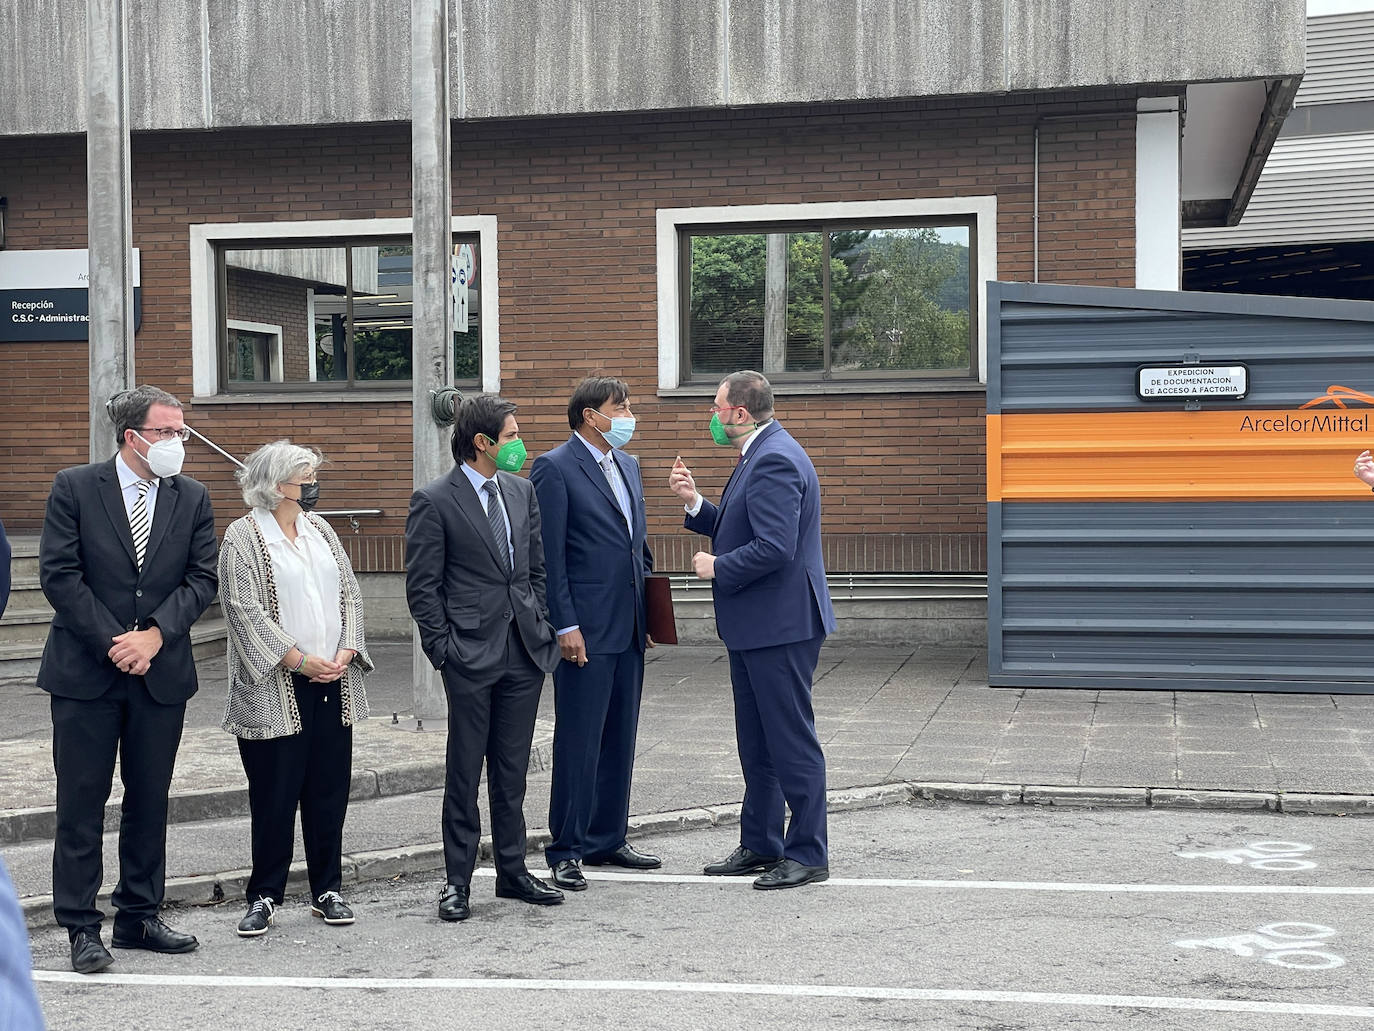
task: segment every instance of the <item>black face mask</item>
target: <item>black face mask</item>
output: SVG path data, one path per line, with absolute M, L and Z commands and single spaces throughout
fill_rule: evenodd
M 300 485 L 301 493 L 298 503 L 302 510 L 306 511 L 310 511 L 314 509 L 318 503 L 320 491 L 318 483 L 308 483 Z

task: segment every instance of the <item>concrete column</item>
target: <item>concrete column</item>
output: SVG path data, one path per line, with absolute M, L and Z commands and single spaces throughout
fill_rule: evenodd
M 104 406 L 109 396 L 134 384 L 130 142 L 127 86 L 125 6 L 123 0 L 87 0 L 87 102 L 89 301 L 89 448 L 92 462 L 111 458 L 117 448 Z
M 1181 288 L 1181 132 L 1178 97 L 1143 98 L 1138 101 L 1136 170 L 1136 287 L 1148 289 L 1177 290 Z
M 787 316 L 787 234 L 770 233 L 766 238 L 765 316 L 764 327 L 763 366 L 761 371 L 767 374 L 783 372 L 786 366 Z
M 411 82 L 413 257 L 413 482 L 418 488 L 448 471 L 452 465 L 448 430 L 438 425 L 431 412 L 432 391 L 452 385 L 453 344 L 451 294 L 452 216 L 448 46 L 448 0 L 411 0 Z M 413 683 L 415 714 L 422 719 L 442 718 L 448 710 L 441 680 L 422 651 L 417 629 L 413 634 Z

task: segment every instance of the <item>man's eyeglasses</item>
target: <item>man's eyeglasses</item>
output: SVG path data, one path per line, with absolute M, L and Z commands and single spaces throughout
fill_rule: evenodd
M 170 440 L 177 437 L 184 442 L 189 440 L 191 433 L 190 429 L 184 427 L 180 429 L 148 427 L 140 427 L 139 432 L 160 441 Z
M 731 405 L 719 406 L 713 405 L 707 410 L 712 414 L 718 414 L 727 412 L 738 408 L 742 408 L 744 406 L 736 405 Z

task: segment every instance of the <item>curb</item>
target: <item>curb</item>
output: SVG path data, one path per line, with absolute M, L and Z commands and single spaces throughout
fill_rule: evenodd
M 445 781 L 445 762 L 436 760 L 398 764 L 387 768 L 353 770 L 349 796 L 350 802 L 442 789 Z M 249 814 L 246 782 L 242 787 L 218 788 L 176 792 L 169 795 L 168 824 L 244 816 Z M 54 839 L 56 823 L 55 805 L 8 810 L 0 815 L 0 846 L 29 841 Z M 549 769 L 552 763 L 552 739 L 533 743 L 526 772 L 533 773 Z M 105 806 L 106 827 L 117 827 L 120 818 L 121 802 L 113 801 Z
M 899 805 L 920 805 L 934 802 L 995 805 L 1024 805 L 1079 808 L 1149 808 L 1171 810 L 1245 811 L 1264 810 L 1280 813 L 1333 816 L 1374 815 L 1374 795 L 1357 795 L 1131 787 L 1092 787 L 897 781 L 828 791 L 827 810 L 834 813 Z M 435 842 L 396 848 L 344 854 L 342 860 L 344 885 L 443 871 L 443 844 Z M 737 825 L 742 805 L 726 803 L 629 817 L 629 838 Z M 207 906 L 242 900 L 250 870 L 231 871 L 167 879 L 165 904 Z M 54 927 L 51 894 L 20 899 L 29 928 Z M 298 892 L 309 884 L 305 862 L 293 862 L 288 875 L 287 892 Z M 540 856 L 552 837 L 545 828 L 528 832 L 526 854 Z M 478 862 L 492 859 L 492 841 L 488 834 L 481 839 Z M 103 887 L 95 904 L 108 907 L 112 886 Z

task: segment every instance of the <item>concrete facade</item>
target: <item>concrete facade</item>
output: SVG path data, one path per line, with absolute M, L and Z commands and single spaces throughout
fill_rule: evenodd
M 862 100 L 1301 76 L 1304 64 L 1304 4 L 1299 0 L 994 0 L 956 4 L 943 0 L 867 0 L 802 4 L 792 0 L 722 0 L 716 3 L 650 5 L 637 0 L 530 0 L 516 5 L 490 0 L 449 0 L 450 110 L 457 120 Z M 409 5 L 380 0 L 324 4 L 222 4 L 196 0 L 143 0 L 129 6 L 129 93 L 134 131 L 402 121 L 409 117 Z M 0 6 L 0 137 L 84 131 L 85 0 L 36 0 Z

